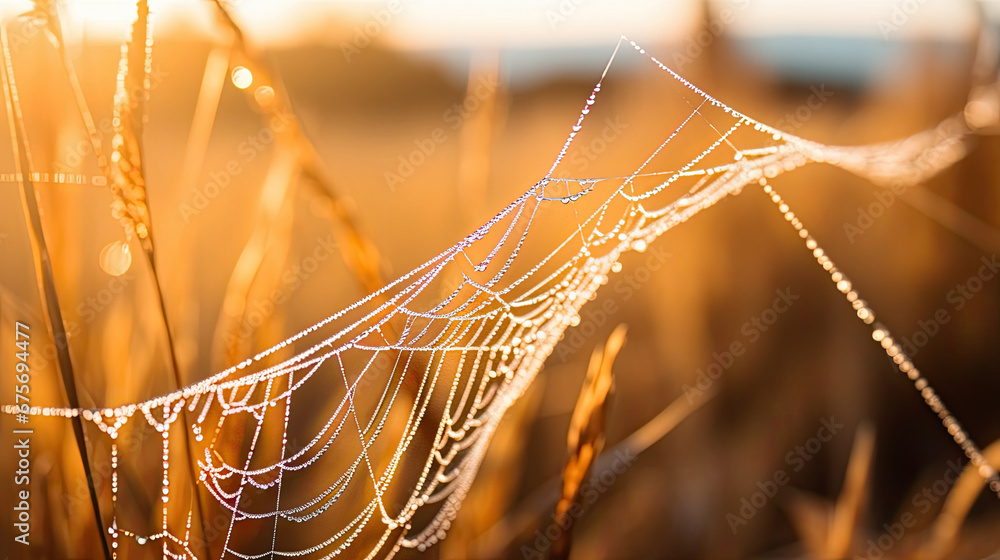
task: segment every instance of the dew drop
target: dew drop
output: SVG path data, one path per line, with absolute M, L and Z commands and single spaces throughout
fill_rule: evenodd
M 254 98 L 261 107 L 268 107 L 274 100 L 276 95 L 272 87 L 264 85 L 257 88 L 254 93 Z
M 106 245 L 101 251 L 99 257 L 99 265 L 106 273 L 112 276 L 120 276 L 126 272 L 130 267 L 132 260 L 129 245 L 121 240 L 116 240 Z
M 238 66 L 233 69 L 231 76 L 232 83 L 239 89 L 247 89 L 252 84 L 253 80 L 252 72 L 247 68 L 242 66 Z

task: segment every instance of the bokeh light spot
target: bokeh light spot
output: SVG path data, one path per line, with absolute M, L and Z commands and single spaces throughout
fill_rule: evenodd
M 106 245 L 101 251 L 99 257 L 99 266 L 108 274 L 114 276 L 120 276 L 126 272 L 130 267 L 132 260 L 130 249 L 128 244 L 120 240 L 116 240 Z
M 231 76 L 232 81 L 235 86 L 240 89 L 246 89 L 253 83 L 253 76 L 251 71 L 247 67 L 239 66 L 233 69 Z

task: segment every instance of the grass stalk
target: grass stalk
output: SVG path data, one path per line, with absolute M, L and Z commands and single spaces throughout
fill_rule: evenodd
M 22 206 L 26 219 L 41 303 L 45 314 L 47 327 L 55 343 L 57 362 L 69 406 L 78 410 L 80 406 L 67 336 L 61 311 L 50 258 L 44 234 L 37 194 L 30 176 L 32 165 L 20 109 L 6 27 L 0 24 L 0 39 L 2 43 L 3 63 L 0 67 L 4 89 L 7 113 Z M 82 420 L 79 415 L 72 417 L 73 431 L 85 475 L 96 525 L 102 545 L 102 551 L 106 560 L 112 558 L 102 518 L 94 480 L 91 472 Z
M 978 468 L 970 462 L 965 467 L 946 498 L 942 509 L 930 531 L 930 536 L 916 553 L 915 558 L 922 560 L 940 560 L 951 557 L 961 536 L 961 528 L 968 514 L 987 482 L 979 472 Z M 1000 468 L 1000 439 L 983 449 L 983 455 L 987 462 L 995 468 Z
M 604 451 L 594 461 L 593 471 L 601 471 L 611 468 L 620 455 L 636 457 L 670 433 L 673 429 L 716 395 L 716 389 L 681 395 L 659 413 L 612 448 Z M 527 532 L 536 523 L 539 516 L 552 509 L 561 494 L 560 477 L 553 477 L 538 487 L 515 507 L 511 508 L 507 515 L 477 539 L 475 549 L 485 558 L 501 557 L 514 539 Z
M 626 325 L 619 324 L 602 347 L 595 348 L 589 364 L 587 374 L 572 415 L 567 436 L 568 457 L 562 473 L 562 491 L 553 516 L 557 526 L 565 527 L 550 549 L 549 559 L 565 560 L 569 557 L 573 520 L 569 516 L 571 508 L 578 503 L 579 492 L 596 458 L 602 450 L 606 439 L 605 432 L 610 393 L 613 386 L 613 363 L 626 339 Z
M 125 209 L 122 214 L 128 236 L 135 232 L 148 265 L 165 337 L 172 378 L 176 389 L 184 387 L 162 287 L 162 281 L 156 266 L 152 220 L 144 172 L 142 143 L 146 96 L 148 91 L 147 71 L 151 65 L 151 38 L 148 25 L 149 8 L 146 0 L 138 0 L 137 5 L 137 17 L 119 71 L 119 88 L 115 97 L 116 136 L 121 140 L 115 167 L 112 171 L 111 184 L 117 202 L 121 202 Z M 187 473 L 191 484 L 192 502 L 197 511 L 206 560 L 212 558 L 205 521 L 205 510 L 198 488 L 198 478 L 194 470 L 195 455 L 188 428 L 189 423 L 186 409 L 182 409 L 181 414 L 183 440 L 185 445 Z M 130 92 L 140 92 L 137 98 L 129 97 Z
M 308 140 L 292 110 L 286 93 L 279 80 L 268 70 L 266 65 L 248 43 L 240 27 L 220 0 L 214 0 L 221 21 L 234 35 L 234 49 L 252 68 L 255 83 L 271 86 L 274 95 L 268 100 L 262 100 L 252 97 L 252 101 L 271 119 L 289 120 L 281 131 L 277 131 L 295 151 L 302 174 L 316 188 L 317 192 L 329 200 L 337 227 L 333 230 L 343 260 L 357 280 L 369 294 L 386 285 L 380 271 L 380 258 L 376 246 L 362 233 L 355 215 L 335 184 L 312 143 Z M 253 97 L 253 92 L 247 89 L 247 94 Z

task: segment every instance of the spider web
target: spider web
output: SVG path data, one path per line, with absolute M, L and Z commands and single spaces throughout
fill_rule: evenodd
M 798 138 L 751 119 L 703 92 L 623 36 L 547 174 L 475 232 L 391 284 L 267 350 L 198 383 L 148 401 L 106 409 L 31 408 L 32 415 L 84 418 L 111 441 L 113 519 L 109 532 L 115 550 L 121 541 L 161 548 L 164 558 L 198 558 L 203 550 L 192 531 L 191 499 L 176 488 L 187 474 L 175 464 L 184 430 L 192 438 L 200 485 L 226 515 L 213 557 L 249 559 L 294 557 L 331 558 L 345 553 L 353 558 L 390 558 L 403 547 L 423 550 L 444 538 L 475 476 L 492 437 L 506 410 L 523 394 L 567 329 L 580 323 L 580 311 L 621 267 L 620 258 L 628 251 L 644 251 L 660 235 L 748 185 L 760 186 L 776 205 L 882 347 L 914 385 L 994 491 L 1000 493 L 1000 482 L 977 448 L 845 276 L 827 256 L 768 180 L 813 161 L 834 164 L 879 182 L 918 183 L 963 157 L 968 131 L 957 117 L 900 142 L 855 148 L 828 147 Z M 674 95 L 666 101 L 681 106 L 683 115 L 630 170 L 613 177 L 581 178 L 561 175 L 565 159 L 595 126 L 589 123 L 615 58 L 633 50 L 664 72 Z M 159 532 L 142 534 L 119 515 L 119 470 L 123 461 L 117 442 L 124 432 L 144 422 L 162 435 L 162 522 Z M 193 423 L 184 425 L 184 408 Z M 21 412 L 8 404 L 3 412 Z

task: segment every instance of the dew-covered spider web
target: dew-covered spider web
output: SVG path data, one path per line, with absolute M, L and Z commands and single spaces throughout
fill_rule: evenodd
M 662 234 L 745 187 L 764 190 L 877 341 L 912 383 L 995 493 L 1000 494 L 1000 478 L 851 283 L 827 256 L 770 182 L 783 173 L 816 161 L 834 164 L 878 182 L 919 183 L 963 157 L 968 130 L 959 117 L 900 142 L 855 148 L 830 148 L 784 133 L 734 110 L 693 85 L 624 37 L 584 105 L 547 174 L 472 234 L 389 285 L 278 344 L 200 382 L 144 402 L 104 409 L 31 408 L 31 415 L 83 418 L 109 437 L 113 470 L 109 536 L 115 550 L 143 545 L 170 558 L 389 558 L 402 548 L 425 549 L 445 537 L 506 410 L 525 392 L 566 330 L 580 323 L 580 311 L 621 268 L 620 258 L 628 251 L 643 251 Z M 660 102 L 679 108 L 682 116 L 661 131 L 660 141 L 636 156 L 636 163 L 613 176 L 583 177 L 564 174 L 572 149 L 601 122 L 589 117 L 598 110 L 615 57 L 637 56 L 660 70 L 672 93 Z M 118 474 L 126 462 L 141 460 L 118 451 L 119 437 L 146 424 L 162 435 L 161 519 L 159 529 L 146 533 L 118 512 L 129 496 Z M 219 536 L 201 535 L 187 481 L 183 440 L 186 431 L 195 454 L 198 489 L 222 515 L 222 523 L 206 522 Z

